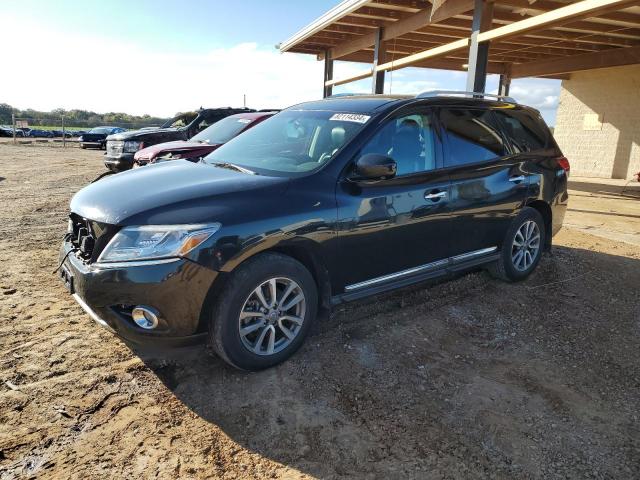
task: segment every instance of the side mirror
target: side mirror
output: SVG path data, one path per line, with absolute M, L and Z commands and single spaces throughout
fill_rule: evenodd
M 366 154 L 358 158 L 355 164 L 355 171 L 353 176 L 353 180 L 379 180 L 392 178 L 396 175 L 397 167 L 396 163 L 390 156 L 374 153 Z

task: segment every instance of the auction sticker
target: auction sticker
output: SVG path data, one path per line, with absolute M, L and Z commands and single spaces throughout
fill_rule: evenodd
M 338 113 L 331 116 L 329 120 L 340 121 L 346 121 L 364 124 L 371 118 L 367 115 L 358 114 L 342 113 Z

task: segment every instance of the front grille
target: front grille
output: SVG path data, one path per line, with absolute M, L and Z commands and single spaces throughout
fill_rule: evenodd
M 96 261 L 99 255 L 116 232 L 117 227 L 83 218 L 77 214 L 71 213 L 70 216 L 71 228 L 68 234 L 68 239 L 77 250 L 81 258 L 87 262 L 92 262 Z
M 111 141 L 107 141 L 107 155 L 110 157 L 119 157 L 123 154 L 124 141 L 117 141 L 113 140 Z

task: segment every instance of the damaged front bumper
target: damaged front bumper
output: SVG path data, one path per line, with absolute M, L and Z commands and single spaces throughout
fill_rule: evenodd
M 60 277 L 76 301 L 94 321 L 126 340 L 138 344 L 163 345 L 179 345 L 200 342 L 206 335 L 206 321 L 202 314 L 206 298 L 219 272 L 211 270 L 189 260 L 179 258 L 153 262 L 125 262 L 108 266 L 86 263 L 71 250 L 71 244 L 64 242 L 60 254 L 60 260 L 65 259 L 60 269 Z M 152 307 L 159 315 L 158 325 L 152 330 L 143 329 L 134 322 L 131 313 L 136 306 Z

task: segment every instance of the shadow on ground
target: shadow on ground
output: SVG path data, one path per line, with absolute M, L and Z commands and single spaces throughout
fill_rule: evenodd
M 382 478 L 548 478 L 551 474 L 564 478 L 638 478 L 639 468 L 637 402 L 639 309 L 630 294 L 631 285 L 640 285 L 640 263 L 637 259 L 560 246 L 544 258 L 537 272 L 520 284 L 503 284 L 480 272 L 427 288 L 420 286 L 339 308 L 316 329 L 298 354 L 283 365 L 256 374 L 233 370 L 198 346 L 162 355 L 147 351 L 135 351 L 174 395 L 195 414 L 218 428 L 244 448 L 309 475 L 325 478 L 344 476 Z
M 568 185 L 568 189 L 590 193 L 625 197 L 640 198 L 640 183 L 634 180 L 630 181 L 625 185 L 615 185 L 602 183 L 574 181 L 570 180 Z

